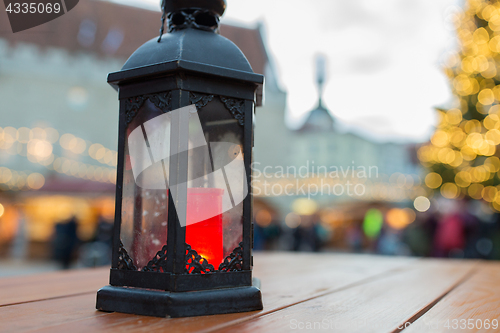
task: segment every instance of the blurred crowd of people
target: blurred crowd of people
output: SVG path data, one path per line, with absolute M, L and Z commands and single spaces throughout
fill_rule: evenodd
M 383 213 L 384 209 L 371 209 L 366 212 L 364 220 L 350 222 L 333 227 L 322 223 L 319 217 L 294 228 L 287 227 L 285 223 L 274 221 L 265 227 L 255 224 L 255 250 L 323 251 L 336 251 L 360 253 L 372 253 L 388 255 L 407 255 L 427 257 L 460 258 L 472 258 L 500 260 L 500 213 L 493 212 L 485 202 L 474 200 L 454 200 L 440 199 L 433 201 L 431 209 L 422 213 L 417 213 L 414 221 L 404 228 L 397 229 L 390 226 L 386 221 Z M 381 224 L 376 225 L 378 216 Z
M 433 201 L 430 209 L 425 212 L 417 213 L 413 222 L 403 228 L 394 228 L 387 220 L 388 207 L 368 208 L 362 220 L 353 220 L 333 226 L 323 223 L 318 215 L 302 216 L 300 222 L 295 225 L 281 221 L 274 220 L 264 226 L 255 222 L 254 239 L 254 249 L 268 251 L 305 251 L 309 252 L 328 251 L 431 257 L 454 258 L 472 258 L 500 260 L 500 213 L 492 211 L 486 203 L 478 200 L 449 200 L 440 198 Z M 52 241 L 52 258 L 64 269 L 76 266 L 90 267 L 111 264 L 112 222 L 101 217 L 97 224 L 94 238 L 84 242 L 77 237 L 78 220 L 73 217 L 55 225 Z
M 113 224 L 101 217 L 97 224 L 94 237 L 86 242 L 82 242 L 79 238 L 77 232 L 77 219 L 73 216 L 71 219 L 55 224 L 54 233 L 52 243 L 52 259 L 59 263 L 62 269 L 69 269 L 73 264 L 86 267 L 93 267 L 111 264 L 111 256 L 112 238 Z
M 443 200 L 436 200 L 430 210 L 424 213 L 411 225 L 407 228 L 402 236 L 402 240 L 408 247 L 410 253 L 421 256 L 460 258 L 474 258 L 500 260 L 500 213 L 492 211 L 485 202 L 477 200 Z

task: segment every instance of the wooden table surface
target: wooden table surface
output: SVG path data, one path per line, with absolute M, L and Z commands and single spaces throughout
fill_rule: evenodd
M 109 269 L 105 268 L 69 271 L 0 279 L 0 332 L 129 332 L 209 332 L 214 331 L 265 332 L 314 331 L 356 332 L 480 332 L 500 332 L 500 263 L 492 262 L 425 259 L 363 255 L 287 253 L 255 253 L 254 277 L 261 278 L 264 310 L 254 312 L 173 319 L 100 312 L 95 310 L 96 291 L 108 283 Z

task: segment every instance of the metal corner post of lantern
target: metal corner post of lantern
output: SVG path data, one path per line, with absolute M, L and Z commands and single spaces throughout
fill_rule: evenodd
M 252 252 L 253 234 L 251 172 L 253 137 L 254 107 L 261 105 L 260 96 L 264 79 L 262 75 L 254 73 L 248 61 L 236 45 L 219 34 L 219 19 L 226 7 L 226 0 L 164 0 L 161 35 L 145 43 L 134 52 L 120 71 L 108 74 L 108 82 L 118 90 L 120 103 L 119 118 L 119 137 L 113 253 L 109 284 L 98 291 L 96 309 L 101 310 L 165 317 L 180 317 L 262 310 L 262 298 L 257 279 L 252 279 Z

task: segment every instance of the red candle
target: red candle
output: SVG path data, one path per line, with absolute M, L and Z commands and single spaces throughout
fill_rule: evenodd
M 222 199 L 224 190 L 215 188 L 188 188 L 187 197 L 186 232 L 186 243 L 201 256 L 204 258 L 217 269 L 219 265 L 223 260 L 223 239 L 222 216 Z

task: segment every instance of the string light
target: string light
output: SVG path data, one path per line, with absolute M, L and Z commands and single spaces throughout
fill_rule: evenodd
M 0 149 L 12 155 L 24 156 L 32 163 L 40 164 L 50 170 L 73 177 L 105 183 L 115 183 L 116 175 L 117 152 L 98 144 L 92 143 L 69 133 L 60 135 L 56 129 L 36 127 L 32 128 L 22 127 L 18 128 L 10 127 L 0 128 Z M 4 167 L 0 167 L 0 190 L 38 190 L 44 185 L 45 179 L 42 174 L 25 171 L 17 171 Z M 53 154 L 55 144 L 59 144 L 61 148 L 75 155 L 83 155 L 87 154 L 93 159 L 107 166 L 96 166 Z
M 18 171 L 10 169 L 6 167 L 0 167 L 0 189 L 3 190 L 37 190 L 43 187 L 45 183 L 45 178 L 42 174 L 38 173 L 30 173 L 30 171 Z
M 265 196 L 270 197 L 288 195 L 287 193 L 301 193 L 302 190 L 306 190 L 318 191 L 318 194 L 337 196 L 349 195 L 347 189 L 352 188 L 356 184 L 362 184 L 363 191 L 355 193 L 351 191 L 351 195 L 357 199 L 368 201 L 402 202 L 408 200 L 413 200 L 419 196 L 426 195 L 426 190 L 421 184 L 420 178 L 415 175 L 407 175 L 400 173 L 395 173 L 390 176 L 380 173 L 376 180 L 362 178 L 350 177 L 341 179 L 325 177 L 303 177 L 295 178 L 291 176 L 285 178 L 281 177 L 277 178 L 271 177 L 255 177 L 252 182 L 253 191 L 255 196 L 260 197 Z
M 48 157 L 52 153 L 54 144 L 60 145 L 64 150 L 76 155 L 81 155 L 88 156 L 102 164 L 113 167 L 117 166 L 117 152 L 107 148 L 100 144 L 87 141 L 70 133 L 60 134 L 55 128 L 41 128 L 37 127 L 31 129 L 24 127 L 17 129 L 13 127 L 0 128 L 0 149 L 7 150 L 17 147 L 16 143 L 26 145 L 27 155 L 31 155 L 32 159 L 42 159 Z M 26 156 L 18 150 L 22 151 L 24 147 L 8 153 L 10 153 Z
M 116 169 L 91 165 L 70 159 L 62 157 L 56 157 L 52 166 L 55 171 L 59 173 L 78 178 L 86 179 L 106 183 L 115 183 L 116 177 Z

